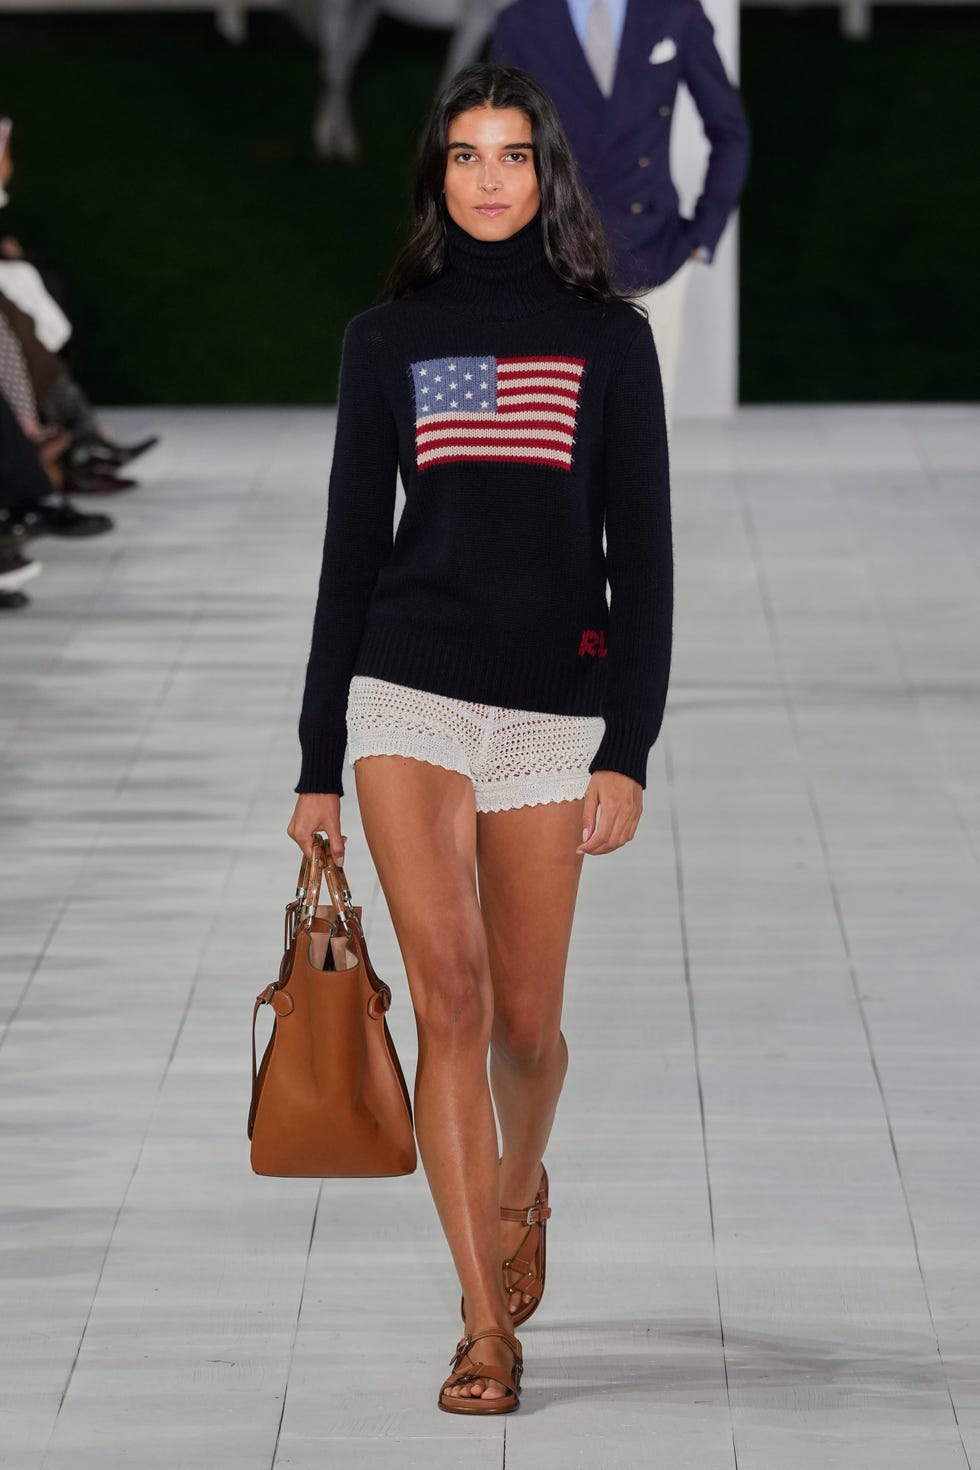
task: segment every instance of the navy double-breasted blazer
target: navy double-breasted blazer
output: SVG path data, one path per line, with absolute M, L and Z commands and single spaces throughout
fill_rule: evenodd
M 713 252 L 740 194 L 748 165 L 749 131 L 738 90 L 731 84 L 714 42 L 713 27 L 698 0 L 628 0 L 612 95 L 607 99 L 600 90 L 579 41 L 566 0 L 516 0 L 499 14 L 491 48 L 495 61 L 528 70 L 550 94 L 565 126 L 583 178 L 600 210 L 616 256 L 618 286 L 629 290 L 648 289 L 669 279 L 697 246 Z M 704 185 L 692 219 L 683 218 L 669 168 L 670 130 L 678 84 L 685 82 L 700 115 L 711 149 Z

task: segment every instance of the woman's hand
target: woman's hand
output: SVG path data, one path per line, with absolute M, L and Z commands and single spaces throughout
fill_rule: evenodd
M 304 793 L 299 795 L 292 817 L 287 828 L 287 834 L 300 846 L 307 859 L 311 856 L 314 835 L 322 831 L 328 839 L 331 855 L 337 864 L 343 866 L 346 838 L 341 832 L 340 798 L 337 794 Z
M 598 855 L 612 852 L 631 840 L 635 834 L 642 811 L 642 788 L 638 782 L 620 772 L 598 771 L 593 774 L 583 800 L 583 843 L 575 850 L 582 855 Z

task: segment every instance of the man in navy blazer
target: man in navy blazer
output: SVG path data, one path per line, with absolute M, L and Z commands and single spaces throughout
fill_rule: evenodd
M 530 71 L 551 96 L 562 119 L 585 182 L 598 205 L 615 253 L 619 287 L 645 296 L 660 354 L 667 389 L 671 391 L 681 306 L 692 260 L 710 261 L 730 215 L 738 203 L 748 164 L 749 130 L 737 88 L 730 81 L 714 43 L 713 27 L 698 0 L 563 0 L 513 0 L 498 16 L 491 49 L 495 61 Z M 683 80 L 699 112 L 710 147 L 708 168 L 692 219 L 683 218 L 669 168 L 670 132 L 678 85 Z M 596 59 L 595 24 L 605 27 L 606 64 Z M 665 307 L 671 318 L 657 325 Z

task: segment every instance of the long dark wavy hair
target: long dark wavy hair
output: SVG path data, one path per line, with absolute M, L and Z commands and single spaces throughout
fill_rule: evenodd
M 630 299 L 613 287 L 613 255 L 598 212 L 581 179 L 564 129 L 551 98 L 527 71 L 479 61 L 462 69 L 452 78 L 434 105 L 420 142 L 413 194 L 414 219 L 388 279 L 388 298 L 394 299 L 432 282 L 446 270 L 448 259 L 443 196 L 450 123 L 462 112 L 484 106 L 521 111 L 531 122 L 535 170 L 540 193 L 540 213 L 546 257 L 551 268 L 569 286 L 582 295 L 601 302 Z

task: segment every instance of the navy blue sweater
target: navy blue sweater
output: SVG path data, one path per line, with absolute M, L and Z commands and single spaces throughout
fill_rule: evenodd
M 300 723 L 302 766 L 297 792 L 343 793 L 341 775 L 346 743 L 346 703 L 352 675 L 369 675 L 460 699 L 535 711 L 604 716 L 606 730 L 590 769 L 621 771 L 645 785 L 648 752 L 661 729 L 671 660 L 673 566 L 668 467 L 662 389 L 649 324 L 631 304 L 590 302 L 565 285 L 547 263 L 539 216 L 506 241 L 480 242 L 447 218 L 449 266 L 431 285 L 354 317 L 345 332 L 322 569 Z M 407 496 L 396 534 L 393 527 L 397 471 Z

